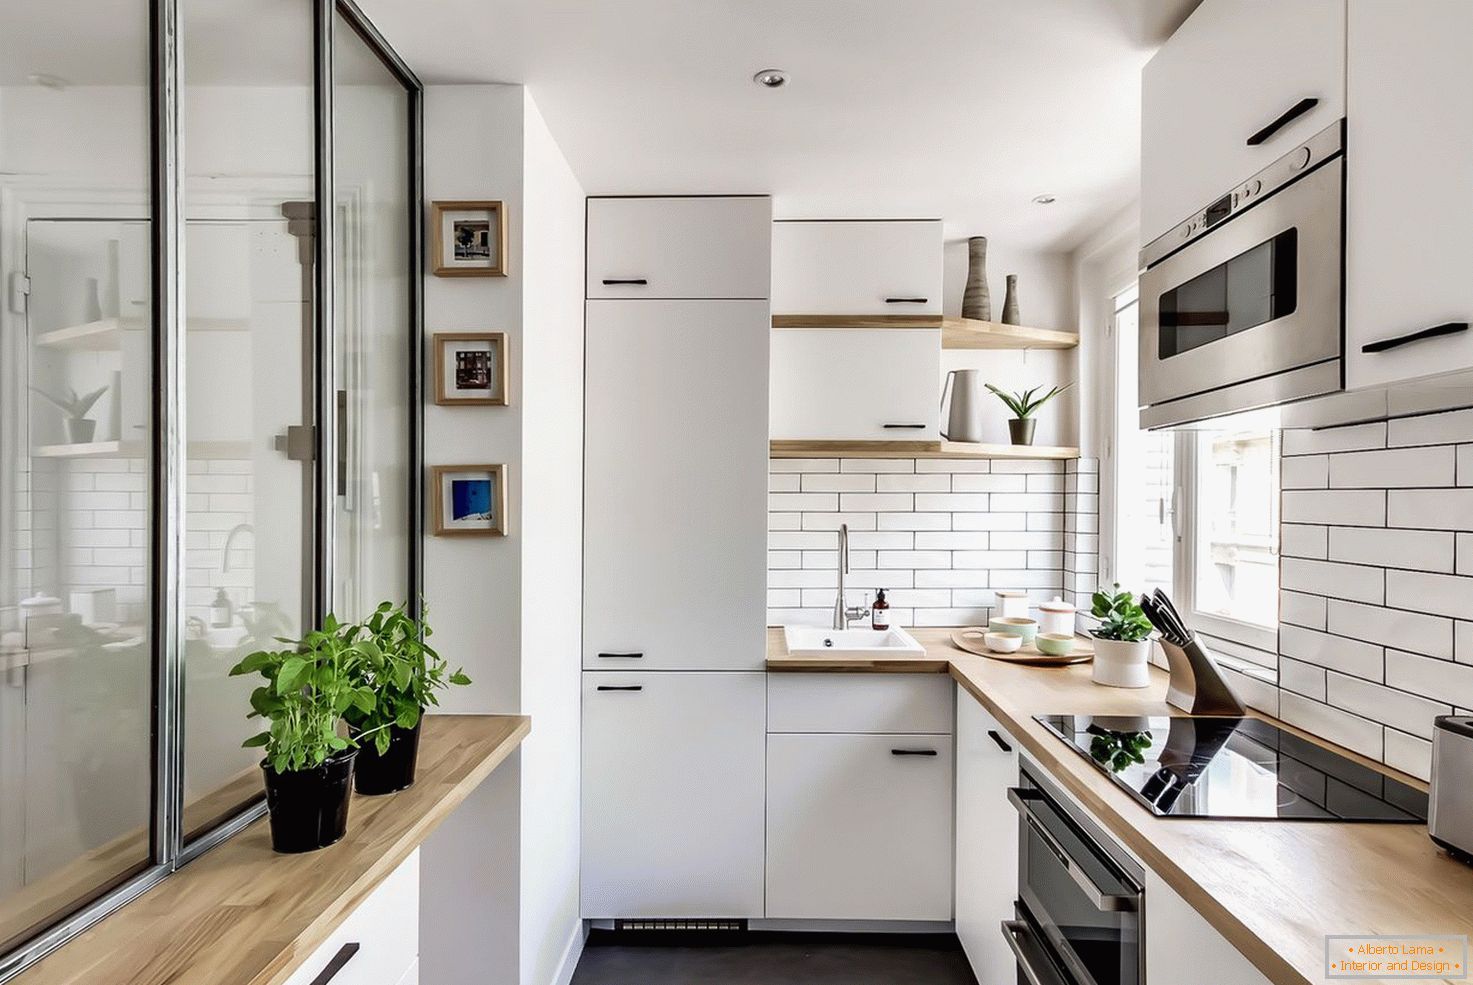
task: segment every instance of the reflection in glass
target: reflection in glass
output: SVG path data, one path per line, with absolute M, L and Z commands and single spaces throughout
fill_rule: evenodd
M 333 70 L 334 175 L 337 265 L 334 296 L 338 432 L 344 439 L 340 448 L 334 599 L 335 612 L 348 619 L 363 618 L 382 600 L 404 601 L 408 590 L 410 515 L 410 424 L 406 364 L 413 322 L 408 274 L 410 245 L 409 98 L 404 86 L 345 20 L 335 13 Z
M 310 518 L 310 461 L 292 457 L 284 439 L 290 428 L 312 422 L 310 358 L 312 338 L 314 111 L 311 5 L 265 0 L 184 0 L 185 339 L 186 419 L 184 778 L 186 839 L 226 819 L 263 792 L 258 752 L 240 746 L 260 725 L 246 720 L 254 678 L 229 678 L 228 671 L 245 653 L 301 633 L 304 595 L 312 589 L 303 561 L 312 557 Z
M 150 860 L 152 652 L 149 636 L 151 316 L 148 0 L 120 0 L 102 9 L 68 4 L 38 18 L 34 4 L 0 6 L 0 281 L 8 293 L 0 309 L 0 953 L 145 867 Z

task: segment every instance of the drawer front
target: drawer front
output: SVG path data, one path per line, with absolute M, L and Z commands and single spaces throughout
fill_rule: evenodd
M 587 226 L 587 299 L 767 299 L 770 291 L 771 205 L 767 197 L 702 198 L 589 198 Z
M 772 261 L 772 308 L 776 314 L 940 315 L 942 311 L 943 239 L 941 222 L 934 220 L 900 220 L 892 221 L 780 221 L 773 224 Z
M 953 727 L 953 690 L 949 676 L 943 674 L 813 673 L 769 673 L 768 678 L 768 732 L 773 733 L 884 733 L 951 734 Z
M 419 854 L 417 850 L 354 909 L 332 935 L 298 966 L 285 985 L 315 985 L 324 974 L 332 974 L 322 985 L 398 985 L 407 977 L 410 982 L 417 980 L 410 972 L 417 962 L 419 946 Z

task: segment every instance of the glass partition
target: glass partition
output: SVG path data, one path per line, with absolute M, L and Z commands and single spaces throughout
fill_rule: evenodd
M 152 861 L 154 639 L 151 628 L 152 264 L 149 0 L 119 0 L 100 11 L 72 3 L 51 7 L 46 17 L 26 3 L 0 6 L 0 279 L 7 294 L 0 308 L 0 954 L 148 867 Z

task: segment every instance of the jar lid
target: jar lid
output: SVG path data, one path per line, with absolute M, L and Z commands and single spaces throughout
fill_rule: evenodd
M 1076 611 L 1076 607 L 1071 603 L 1065 602 L 1061 599 L 1056 598 L 1048 602 L 1040 603 L 1039 606 L 1040 610 L 1047 612 L 1064 613 Z

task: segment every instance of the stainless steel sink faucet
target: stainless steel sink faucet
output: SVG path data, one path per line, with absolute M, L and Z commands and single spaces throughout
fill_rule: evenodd
M 845 606 L 845 577 L 849 569 L 849 553 L 847 524 L 841 524 L 838 530 L 838 587 L 833 616 L 833 628 L 837 630 L 847 629 L 850 620 L 860 619 L 866 616 L 870 610 L 864 606 Z

